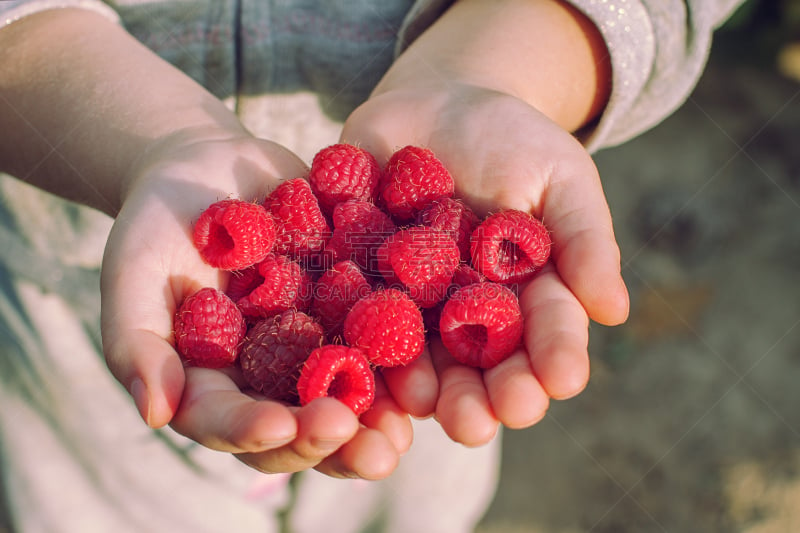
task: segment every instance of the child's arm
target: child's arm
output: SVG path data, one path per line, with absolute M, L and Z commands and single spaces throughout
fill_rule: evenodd
M 254 139 L 220 101 L 134 40 L 119 26 L 93 12 L 79 9 L 60 9 L 34 14 L 0 30 L 0 169 L 60 196 L 90 205 L 116 217 L 105 253 L 102 275 L 102 329 L 104 352 L 113 375 L 130 391 L 144 419 L 154 428 L 169 423 L 178 431 L 208 447 L 237 454 L 245 462 L 265 472 L 293 471 L 316 466 L 331 475 L 358 475 L 371 478 L 387 476 L 410 441 L 410 423 L 386 395 L 364 425 L 341 403 L 325 399 L 298 410 L 274 402 L 257 401 L 242 393 L 226 372 L 184 368 L 171 344 L 172 315 L 182 299 L 202 285 L 221 287 L 225 277 L 201 262 L 188 237 L 192 221 L 213 201 L 232 195 L 247 199 L 259 199 L 281 179 L 297 177 L 306 171 L 304 164 L 288 151 L 273 143 Z
M 384 158 L 403 144 L 423 144 L 436 152 L 455 177 L 457 193 L 481 213 L 503 207 L 523 209 L 541 217 L 553 233 L 553 266 L 522 290 L 521 299 L 526 322 L 525 349 L 494 369 L 482 373 L 455 363 L 436 342 L 432 347 L 432 362 L 440 381 L 438 398 L 392 386 L 392 373 L 386 375 L 398 403 L 414 415 L 434 411 L 445 430 L 457 441 L 479 445 L 493 436 L 498 422 L 515 428 L 531 425 L 543 416 L 550 398 L 565 398 L 578 393 L 587 383 L 589 372 L 587 347 L 589 318 L 605 324 L 617 324 L 625 320 L 628 310 L 627 292 L 620 274 L 620 256 L 600 181 L 590 156 L 570 133 L 590 124 L 602 109 L 609 90 L 609 63 L 603 42 L 593 24 L 565 3 L 553 0 L 464 0 L 457 2 L 401 55 L 375 90 L 373 96 L 350 117 L 342 136 L 347 142 L 357 142 Z M 423 360 L 396 373 L 435 386 L 430 360 Z
M 4 125 L 0 154 L 0 169 L 48 191 L 99 209 L 113 216 L 119 211 L 133 168 L 142 154 L 159 142 L 181 135 L 211 139 L 221 139 L 247 135 L 234 116 L 223 104 L 184 75 L 140 45 L 118 25 L 91 11 L 67 8 L 43 11 L 11 24 L 0 31 L 4 59 L 0 63 L 0 119 Z

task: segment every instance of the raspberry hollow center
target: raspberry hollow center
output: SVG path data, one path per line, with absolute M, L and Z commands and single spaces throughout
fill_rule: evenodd
M 482 350 L 486 345 L 488 341 L 488 332 L 487 327 L 481 324 L 465 324 L 459 328 L 463 334 L 464 339 L 475 349 Z
M 217 253 L 223 254 L 234 249 L 235 245 L 234 239 L 232 237 L 225 226 L 221 224 L 214 224 L 210 231 L 211 235 L 209 243 L 213 245 Z
M 526 258 L 527 256 L 517 243 L 506 239 L 501 242 L 499 249 L 499 255 L 500 263 L 509 267 L 513 267 Z
M 335 374 L 328 388 L 328 396 L 342 400 L 349 394 L 352 392 L 353 384 L 353 380 L 347 371 L 340 371 Z

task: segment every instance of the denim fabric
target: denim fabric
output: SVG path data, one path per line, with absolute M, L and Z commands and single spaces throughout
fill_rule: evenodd
M 126 29 L 145 45 L 203 85 L 218 97 L 311 91 L 317 93 L 323 108 L 333 119 L 341 121 L 366 97 L 392 62 L 399 31 L 413 3 L 409 0 L 377 2 L 363 0 L 313 1 L 200 0 L 191 2 L 120 3 L 116 8 Z

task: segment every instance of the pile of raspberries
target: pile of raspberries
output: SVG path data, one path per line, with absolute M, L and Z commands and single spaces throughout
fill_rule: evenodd
M 204 287 L 184 300 L 174 317 L 174 343 L 185 364 L 217 369 L 238 364 L 247 385 L 268 398 L 301 406 L 322 395 L 338 398 L 358 415 L 369 409 L 375 397 L 375 371 L 412 362 L 423 352 L 427 332 L 438 333 L 444 346 L 458 362 L 479 368 L 491 368 L 506 358 L 522 343 L 523 319 L 517 295 L 518 285 L 534 276 L 549 258 L 551 239 L 543 223 L 527 212 L 506 209 L 481 218 L 454 195 L 454 179 L 433 151 L 410 145 L 396 151 L 383 168 L 366 149 L 342 143 L 323 148 L 314 157 L 307 177 L 285 180 L 260 203 L 231 198 L 212 203 L 199 217 L 193 228 L 194 246 L 209 266 L 231 272 L 226 290 Z

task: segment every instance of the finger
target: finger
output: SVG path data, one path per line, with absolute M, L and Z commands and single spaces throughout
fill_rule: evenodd
M 293 440 L 298 434 L 297 423 L 293 414 L 285 405 L 271 401 L 258 401 L 240 392 L 235 383 L 221 371 L 199 368 L 187 368 L 183 399 L 172 421 L 172 427 L 180 433 L 211 449 L 233 453 L 264 450 L 281 446 Z
M 170 344 L 155 332 L 144 330 L 132 330 L 116 338 L 104 337 L 105 353 L 107 364 L 112 373 L 126 388 L 133 398 L 141 417 L 150 427 L 157 428 L 168 424 L 177 410 L 180 403 L 185 380 L 183 365 L 178 355 Z
M 399 463 L 400 455 L 384 433 L 375 429 L 362 427 L 355 436 L 334 454 L 324 459 L 316 466 L 316 470 L 333 477 L 346 478 L 360 478 L 370 480 L 377 480 L 386 478 L 395 470 Z
M 269 473 L 286 472 L 295 472 L 314 467 L 324 459 L 338 450 L 355 436 L 359 430 L 358 419 L 346 405 L 332 398 L 320 398 L 295 411 L 297 435 L 286 445 L 273 449 L 237 454 L 238 458 L 247 464 L 263 472 Z
M 130 225 L 122 214 L 115 223 L 104 257 L 101 278 L 101 325 L 103 350 L 109 370 L 131 394 L 143 419 L 152 427 L 161 427 L 170 421 L 180 401 L 184 382 L 183 367 L 181 360 L 171 343 L 174 313 L 181 300 L 205 284 L 218 287 L 222 279 L 221 274 L 206 266 L 185 270 L 195 272 L 194 278 L 169 276 L 167 267 L 154 249 L 151 230 L 135 235 L 129 234 Z M 190 243 L 181 242 L 182 247 L 191 247 Z M 184 255 L 194 258 L 190 249 Z M 176 249 L 175 243 L 170 243 L 172 250 Z
M 592 319 L 606 325 L 615 325 L 626 321 L 629 309 L 628 293 L 621 275 L 620 252 L 615 239 L 611 218 L 597 172 L 593 164 L 587 162 L 566 170 L 555 169 L 546 194 L 541 213 L 542 219 L 551 232 L 553 241 L 552 254 L 560 275 L 585 308 Z
M 185 381 L 183 363 L 171 343 L 172 333 L 172 317 L 178 304 L 174 294 L 188 294 L 201 287 L 198 282 L 178 281 L 170 286 L 160 287 L 145 276 L 124 276 L 109 281 L 110 273 L 104 279 L 102 291 L 102 330 L 103 350 L 108 368 L 115 377 L 131 394 L 142 417 L 150 427 L 161 427 L 170 422 L 180 402 Z M 217 282 L 209 279 L 208 284 L 212 286 Z
M 398 367 L 381 369 L 386 385 L 399 406 L 412 416 L 419 418 L 433 416 L 439 393 L 439 383 L 427 346 L 422 355 L 414 361 L 407 365 Z
M 479 446 L 487 443 L 493 439 L 498 430 L 499 423 L 491 407 L 488 393 L 484 384 L 482 370 L 460 364 L 449 354 L 438 338 L 431 341 L 431 352 L 433 363 L 439 376 L 440 392 L 436 407 L 436 417 L 443 429 L 451 439 L 467 446 Z
M 380 373 L 376 373 L 376 397 L 371 408 L 362 414 L 359 418 L 360 422 L 366 427 L 377 430 L 386 435 L 396 451 L 401 455 L 406 453 L 410 447 L 413 439 L 413 430 L 408 414 L 395 400 L 388 390 Z
M 484 371 L 484 380 L 494 414 L 501 423 L 507 427 L 514 429 L 530 427 L 542 419 L 546 414 L 549 404 L 548 394 L 533 373 L 529 356 L 522 348 L 493 368 Z
M 533 372 L 549 396 L 555 399 L 564 399 L 574 396 L 584 389 L 589 378 L 588 333 L 589 321 L 585 310 L 552 267 L 543 271 L 529 284 L 525 287 L 520 296 L 520 304 L 525 320 L 524 343 L 528 351 Z

